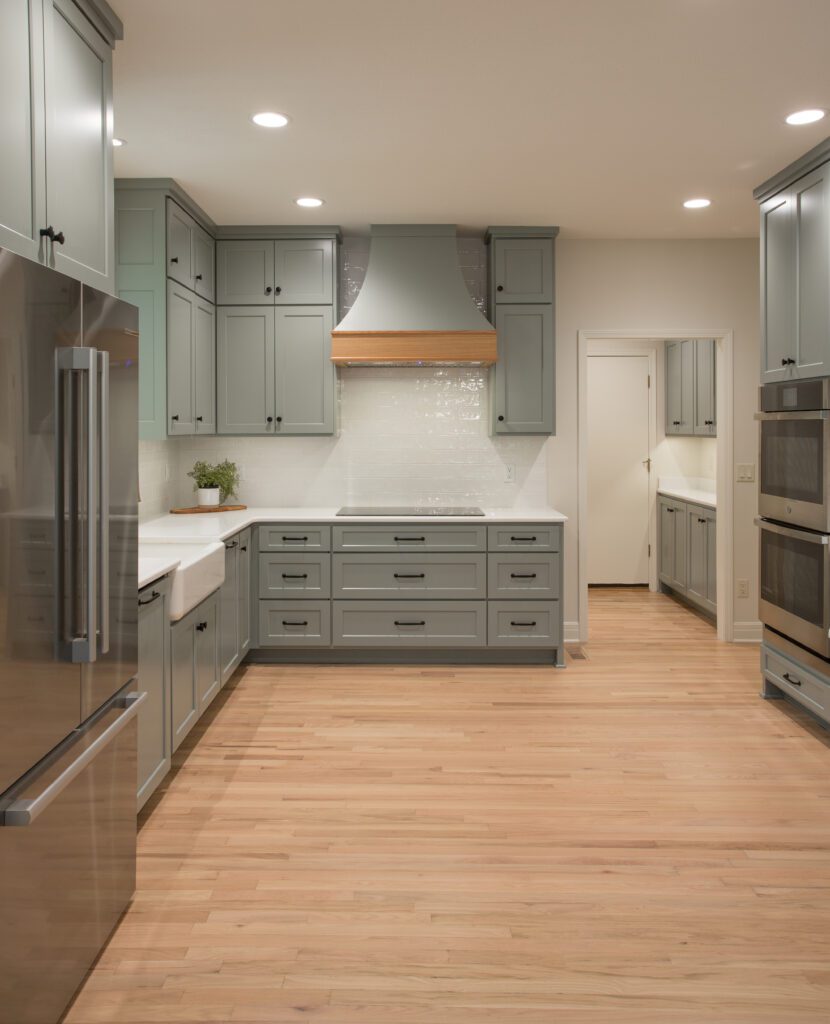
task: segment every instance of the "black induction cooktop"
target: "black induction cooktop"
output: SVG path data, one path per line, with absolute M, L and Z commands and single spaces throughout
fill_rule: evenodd
M 424 516 L 449 517 L 484 516 L 484 512 L 479 507 L 448 507 L 428 506 L 420 507 L 416 506 L 402 507 L 380 506 L 346 506 L 338 509 L 337 516 L 368 516 L 411 517 Z

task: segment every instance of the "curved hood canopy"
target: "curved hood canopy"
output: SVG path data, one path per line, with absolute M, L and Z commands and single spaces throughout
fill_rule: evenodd
M 474 304 L 458 267 L 455 225 L 372 225 L 368 270 L 364 283 L 350 311 L 332 332 L 332 361 L 341 365 L 488 365 L 497 361 L 496 331 Z

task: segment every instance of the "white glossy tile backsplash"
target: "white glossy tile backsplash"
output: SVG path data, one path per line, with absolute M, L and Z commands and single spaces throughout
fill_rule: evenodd
M 177 502 L 178 480 L 178 452 L 174 441 L 139 441 L 139 520 L 145 520 L 166 513 Z
M 548 504 L 545 437 L 490 437 L 488 415 L 488 370 L 472 367 L 445 368 L 346 368 L 339 370 L 339 433 L 336 437 L 252 438 L 239 437 L 183 438 L 140 446 L 143 500 L 145 476 L 159 487 L 165 459 L 155 446 L 166 447 L 174 479 L 171 499 L 180 504 L 192 503 L 192 491 L 186 474 L 196 459 L 234 459 L 243 475 L 239 498 L 248 505 L 311 506 L 353 504 L 476 504 L 493 507 L 544 505 Z M 350 307 L 362 284 L 368 261 L 368 238 L 345 238 L 343 246 L 340 283 L 341 317 Z M 484 310 L 486 291 L 486 249 L 481 239 L 459 239 L 459 263 L 475 303 Z M 141 517 L 147 518 L 142 500 Z

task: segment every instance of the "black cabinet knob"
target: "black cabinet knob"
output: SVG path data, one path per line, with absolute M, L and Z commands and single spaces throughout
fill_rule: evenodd
M 56 232 L 53 226 L 49 225 L 48 227 L 40 229 L 39 233 L 41 238 L 46 237 L 51 241 L 63 245 L 65 241 L 65 237 L 63 232 Z
M 170 258 L 170 262 L 173 263 L 177 264 L 179 262 L 179 258 L 174 256 Z
M 712 420 L 705 420 L 705 425 L 709 426 L 714 425 L 714 421 Z
M 199 281 L 203 279 L 203 275 L 202 274 L 198 274 L 196 275 L 195 276 L 195 280 Z
M 680 426 L 681 424 L 681 422 L 676 420 L 672 422 L 673 427 L 674 426 Z
M 201 622 L 196 625 L 196 629 L 201 632 L 205 631 L 207 628 L 207 622 Z
M 272 416 L 268 416 L 267 419 L 267 423 L 269 423 L 269 424 L 273 422 L 273 418 Z
M 497 287 L 497 291 L 500 292 L 501 292 L 504 290 L 502 285 L 498 285 Z
M 65 236 L 63 232 L 59 230 L 54 236 L 53 241 L 61 245 L 63 245 L 65 241 Z
M 782 358 L 781 363 L 782 366 L 795 365 L 796 361 L 794 358 Z
M 266 295 L 270 295 L 271 294 L 273 290 L 271 286 L 267 286 L 265 289 L 265 293 Z
M 282 290 L 280 286 L 277 286 L 274 290 L 276 295 L 277 295 L 281 294 L 281 290 Z
M 197 416 L 196 419 L 197 422 L 201 422 L 203 421 L 203 417 L 201 416 Z
M 503 422 L 505 418 L 504 415 L 500 415 L 497 417 L 499 422 Z
M 279 423 L 283 422 L 282 421 L 282 417 L 281 416 L 277 416 L 276 418 L 276 422 Z

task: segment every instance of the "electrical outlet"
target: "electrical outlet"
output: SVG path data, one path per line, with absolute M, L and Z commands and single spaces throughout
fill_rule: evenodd
M 737 464 L 736 469 L 736 478 L 738 482 L 753 482 L 755 479 L 755 464 Z
M 749 581 L 745 579 L 738 579 L 736 582 L 736 596 L 739 598 L 749 598 Z
M 165 465 L 165 482 L 169 482 L 171 478 L 171 474 L 170 467 L 169 465 Z
M 514 483 L 516 479 L 516 469 L 515 465 L 511 464 L 505 464 L 505 483 Z

